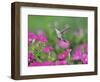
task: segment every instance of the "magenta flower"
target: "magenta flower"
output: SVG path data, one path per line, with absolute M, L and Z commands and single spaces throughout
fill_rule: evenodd
M 44 62 L 34 62 L 29 65 L 30 66 L 48 66 L 53 65 L 53 62 L 46 61 Z
M 68 48 L 69 46 L 69 41 L 59 40 L 58 39 L 57 44 L 60 46 L 58 47 L 64 48 Z
M 46 46 L 43 50 L 43 52 L 48 53 L 54 49 L 50 46 Z
M 55 64 L 58 65 L 66 65 L 67 63 L 67 61 L 66 60 L 62 60 L 60 61 L 56 61 Z
M 47 61 L 46 61 L 42 63 L 42 66 L 48 66 L 53 65 L 53 62 Z
M 86 43 L 80 45 L 81 50 L 83 50 L 83 53 L 88 53 L 88 47 Z
M 34 33 L 30 32 L 28 32 L 28 43 L 32 42 L 33 38 L 34 40 L 38 40 L 37 34 L 36 36 Z
M 34 58 L 34 56 L 31 51 L 30 53 L 29 51 L 28 56 L 28 60 L 29 62 L 33 60 Z
M 68 56 L 71 51 L 71 49 L 66 49 L 64 52 L 58 55 L 58 59 L 62 60 L 63 59 L 64 59 Z
M 62 53 L 58 55 L 58 59 L 63 60 L 61 59 L 65 59 L 67 55 L 64 53 Z
M 41 66 L 41 63 L 36 61 L 32 63 L 28 66 Z
M 71 52 L 71 48 L 70 50 L 69 48 L 65 50 L 65 53 L 68 54 Z
M 76 48 L 72 57 L 73 60 L 81 60 L 83 64 L 87 64 L 88 60 L 88 49 L 87 44 L 82 44 Z
M 47 42 L 47 38 L 45 37 L 44 33 L 39 33 L 38 36 L 38 40 L 42 42 Z
M 88 55 L 87 54 L 83 54 L 81 59 L 83 64 L 87 64 L 88 62 Z
M 76 49 L 72 57 L 73 60 L 81 60 L 82 54 L 81 49 Z
M 62 53 L 58 55 L 58 59 L 60 59 L 61 60 L 66 58 L 68 54 L 65 52 Z

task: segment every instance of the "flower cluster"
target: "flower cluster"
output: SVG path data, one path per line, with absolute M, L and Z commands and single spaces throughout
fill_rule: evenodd
M 59 65 L 67 65 L 74 64 L 75 61 L 77 61 L 81 63 L 82 64 L 87 64 L 88 62 L 88 57 L 87 57 L 88 55 L 87 44 L 84 44 L 80 45 L 74 49 L 71 49 L 70 46 L 70 42 L 67 40 L 58 39 L 58 37 L 56 40 L 55 47 L 52 47 L 55 45 L 49 44 L 49 43 L 48 39 L 45 34 L 44 32 L 39 32 L 41 33 L 36 34 L 32 32 L 28 32 L 28 66 L 44 66 Z
M 72 55 L 72 59 L 75 61 L 80 61 L 84 64 L 87 64 L 88 62 L 88 49 L 87 44 L 83 44 L 79 46 L 75 49 L 73 56 Z

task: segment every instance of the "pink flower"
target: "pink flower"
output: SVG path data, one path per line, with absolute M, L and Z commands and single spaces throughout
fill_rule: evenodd
M 41 63 L 36 61 L 32 63 L 28 66 L 41 66 Z
M 58 55 L 58 59 L 65 59 L 67 55 L 64 53 L 62 53 Z
M 46 61 L 44 62 L 34 62 L 29 65 L 30 66 L 48 66 L 53 65 L 53 62 Z
M 59 40 L 58 39 L 57 44 L 60 46 L 58 47 L 64 48 L 68 48 L 69 46 L 69 41 Z
M 83 53 L 88 53 L 88 45 L 85 43 L 80 45 L 81 50 L 83 50 Z
M 37 34 L 36 36 L 34 33 L 30 32 L 28 32 L 28 43 L 32 42 L 33 38 L 34 40 L 38 40 Z
M 81 60 L 82 54 L 81 49 L 76 49 L 72 57 L 73 60 Z
M 66 58 L 71 51 L 71 49 L 68 49 L 66 50 L 62 53 L 58 55 L 58 59 L 60 59 L 61 60 Z
M 60 61 L 56 61 L 55 64 L 58 65 L 66 65 L 67 63 L 67 61 L 66 60 L 62 60 Z
M 53 65 L 53 62 L 47 61 L 46 61 L 42 63 L 42 66 L 48 66 Z
M 34 58 L 34 56 L 31 51 L 30 53 L 29 51 L 28 56 L 28 62 L 32 61 Z
M 87 64 L 88 62 L 88 55 L 87 54 L 83 54 L 81 59 L 83 63 L 83 64 Z
M 81 60 L 84 64 L 87 63 L 88 57 L 87 58 L 88 54 L 88 49 L 87 44 L 82 44 L 76 48 L 72 57 L 73 60 Z
M 54 49 L 50 46 L 46 46 L 43 50 L 43 52 L 48 53 Z
M 44 32 L 43 34 L 42 32 L 38 34 L 38 40 L 42 42 L 47 42 L 47 38 L 45 37 Z

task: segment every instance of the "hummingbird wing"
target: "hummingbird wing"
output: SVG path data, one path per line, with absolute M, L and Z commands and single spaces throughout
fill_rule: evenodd
M 58 38 L 62 38 L 62 36 L 61 32 L 57 29 L 55 28 L 56 33 Z
M 61 34 L 63 34 L 69 30 L 69 28 L 68 27 L 64 28 L 61 32 Z

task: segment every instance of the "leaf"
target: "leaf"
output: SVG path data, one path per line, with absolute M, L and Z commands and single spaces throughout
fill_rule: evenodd
M 36 59 L 38 62 L 42 62 L 42 60 L 38 57 L 36 57 Z
M 55 61 L 57 58 L 56 54 L 54 52 L 50 52 L 52 53 L 48 56 L 48 60 L 51 61 Z
M 43 61 L 47 61 L 48 59 L 48 54 L 46 54 L 42 53 L 40 56 L 41 60 Z
M 32 48 L 33 52 L 35 49 L 33 46 Z
M 81 64 L 83 63 L 79 60 L 77 60 L 72 62 L 75 64 Z

